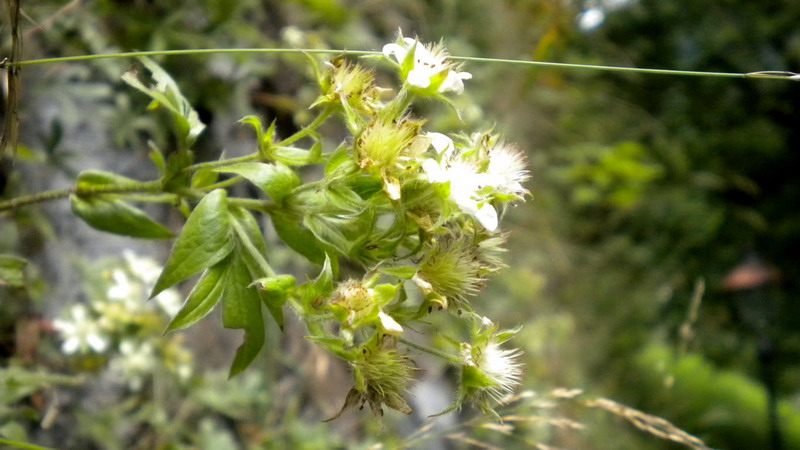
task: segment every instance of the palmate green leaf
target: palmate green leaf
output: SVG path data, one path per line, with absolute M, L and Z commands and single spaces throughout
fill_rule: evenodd
M 170 322 L 165 333 L 187 328 L 205 317 L 216 305 L 222 298 L 226 288 L 231 260 L 230 255 L 213 266 L 206 270 L 188 296 L 182 308 Z
M 261 308 L 262 301 L 255 286 L 251 286 L 253 279 L 240 251 L 236 250 L 232 256 L 223 302 L 222 316 L 224 327 L 241 329 L 245 331 L 244 341 L 237 351 L 229 373 L 230 378 L 236 375 L 249 366 L 255 358 L 265 343 L 265 331 Z
M 73 194 L 70 198 L 73 213 L 82 219 L 89 225 L 96 229 L 112 233 L 140 238 L 157 239 L 167 239 L 173 236 L 172 232 L 160 224 L 156 222 L 140 209 L 136 208 L 121 200 L 110 196 L 98 195 L 84 198 Z
M 216 264 L 226 257 L 233 249 L 235 245 L 230 224 L 230 216 L 227 205 L 227 195 L 225 190 L 217 189 L 206 195 L 195 208 L 188 218 L 174 245 L 169 258 L 153 289 L 151 297 L 172 286 Z
M 251 163 L 240 163 L 214 170 L 217 172 L 237 174 L 247 179 L 267 194 L 277 203 L 281 202 L 283 198 L 295 188 L 301 184 L 299 176 L 291 169 L 283 164 Z
M 28 263 L 28 261 L 19 257 L 11 255 L 0 254 L 0 286 L 24 287 L 25 281 L 25 277 L 24 270 Z

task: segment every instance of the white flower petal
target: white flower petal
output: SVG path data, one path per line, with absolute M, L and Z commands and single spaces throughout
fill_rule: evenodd
M 423 170 L 426 174 L 430 183 L 443 183 L 448 181 L 447 175 L 445 171 L 440 167 L 439 163 L 432 159 L 426 159 L 422 162 L 421 166 Z
M 422 89 L 426 88 L 430 86 L 430 72 L 427 70 L 415 69 L 417 68 L 411 70 L 408 74 L 406 82 L 411 85 Z
M 402 335 L 404 331 L 401 325 L 397 322 L 389 315 L 381 311 L 378 315 L 381 322 L 381 325 L 386 333 L 392 335 Z
M 487 203 L 480 207 L 474 216 L 481 224 L 485 228 L 489 231 L 495 231 L 499 226 L 498 219 L 496 211 L 493 206 Z
M 400 64 L 405 58 L 407 54 L 407 50 L 399 45 L 395 43 L 390 43 L 383 46 L 382 52 L 385 58 L 389 59 L 393 57 Z
M 458 94 L 463 93 L 464 89 L 464 85 L 461 78 L 459 77 L 457 73 L 451 70 L 448 73 L 445 79 L 439 87 L 438 91 L 443 93 L 452 91 Z
M 454 151 L 455 147 L 452 139 L 444 134 L 436 132 L 430 132 L 425 134 L 425 136 L 431 138 L 431 146 L 435 149 L 438 154 L 442 155 L 444 159 L 449 158 L 450 154 Z

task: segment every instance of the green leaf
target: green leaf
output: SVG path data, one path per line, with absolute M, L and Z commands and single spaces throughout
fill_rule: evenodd
M 164 239 L 173 237 L 172 232 L 160 224 L 156 222 L 140 209 L 136 208 L 121 200 L 108 196 L 98 195 L 84 198 L 73 194 L 70 198 L 73 213 L 82 219 L 92 227 L 99 230 L 117 234 L 141 238 L 156 239 Z
M 250 181 L 267 194 L 277 203 L 281 202 L 283 198 L 295 188 L 301 184 L 299 176 L 291 169 L 283 164 L 249 163 L 240 163 L 214 170 L 217 172 L 226 173 L 233 173 L 242 176 Z
M 235 231 L 238 244 L 239 252 L 248 269 L 251 281 L 266 274 L 272 276 L 274 272 L 266 260 L 266 247 L 260 227 L 251 213 L 243 208 L 231 208 L 232 222 Z M 282 328 L 284 324 L 283 308 L 283 301 L 274 297 L 266 291 L 258 290 L 257 295 L 268 308 L 276 323 Z
M 140 183 L 140 182 L 117 174 L 103 171 L 91 170 L 81 172 L 78 176 L 77 190 L 90 189 L 93 187 L 100 185 L 123 185 L 127 184 Z
M 304 217 L 303 223 L 312 234 L 320 241 L 332 247 L 344 255 L 349 255 L 353 244 L 342 232 L 342 229 L 350 220 L 333 217 L 325 217 L 318 214 L 309 214 Z
M 315 144 L 311 151 L 293 147 L 276 147 L 273 152 L 273 156 L 275 160 L 289 166 L 303 166 L 319 162 L 321 154 L 321 148 Z
M 162 106 L 171 112 L 175 120 L 178 135 L 181 140 L 182 148 L 187 148 L 191 147 L 200 133 L 204 130 L 205 126 L 200 120 L 198 114 L 182 94 L 177 84 L 164 69 L 149 58 L 139 57 L 140 62 L 151 72 L 155 85 L 151 87 L 147 87 L 139 80 L 135 71 L 130 71 L 123 74 L 122 79 L 131 86 L 149 96 L 154 100 L 150 107 Z
M 280 327 L 283 328 L 284 323 L 282 307 L 294 290 L 296 283 L 295 277 L 290 275 L 277 275 L 277 276 L 261 278 L 252 283 L 260 288 L 259 293 L 262 301 L 271 313 Z
M 264 345 L 265 337 L 264 324 L 261 309 L 261 300 L 255 287 L 251 287 L 252 277 L 239 251 L 233 254 L 228 277 L 228 281 L 224 296 L 222 314 L 224 327 L 244 329 L 245 333 L 243 344 L 238 348 L 228 376 L 232 377 L 241 372 L 250 365 Z
M 217 189 L 206 195 L 190 215 L 174 245 L 169 258 L 153 289 L 151 297 L 201 271 L 214 265 L 226 257 L 234 248 L 235 242 L 232 238 L 232 234 L 225 190 Z
M 0 286 L 24 287 L 25 279 L 24 269 L 27 265 L 28 261 L 22 258 L 11 255 L 0 254 Z
M 273 211 L 271 215 L 273 225 L 280 238 L 291 248 L 315 264 L 322 264 L 325 260 L 326 256 L 322 245 L 312 233 L 302 225 L 301 219 L 295 214 L 283 211 Z
M 213 170 L 209 169 L 200 169 L 195 172 L 192 176 L 191 181 L 191 187 L 194 189 L 201 189 L 207 186 L 209 186 L 217 182 L 219 176 L 217 172 Z
M 189 294 L 182 308 L 172 320 L 168 326 L 165 333 L 187 328 L 200 320 L 206 316 L 222 298 L 225 291 L 228 271 L 230 266 L 231 258 L 227 257 L 205 271 L 198 282 Z
M 256 132 L 259 151 L 263 157 L 272 158 L 272 148 L 273 140 L 276 128 L 276 121 L 273 121 L 268 128 L 266 132 L 264 131 L 261 119 L 257 116 L 249 115 L 238 121 L 241 123 L 251 125 Z

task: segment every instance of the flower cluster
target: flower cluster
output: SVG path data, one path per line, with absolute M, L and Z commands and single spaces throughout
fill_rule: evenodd
M 500 347 L 514 332 L 499 332 L 489 320 L 474 313 L 471 305 L 491 274 L 504 267 L 501 257 L 507 234 L 500 231 L 501 215 L 508 204 L 524 200 L 528 193 L 523 184 L 529 179 L 524 152 L 494 133 L 452 134 L 429 130 L 427 121 L 412 114 L 414 100 L 428 97 L 448 102 L 447 94 L 461 94 L 470 75 L 453 62 L 442 44 L 430 45 L 399 35 L 396 41 L 383 46 L 383 58 L 397 70 L 401 84 L 392 97 L 389 89 L 376 87 L 373 72 L 337 58 L 318 74 L 322 95 L 315 104 L 341 113 L 353 137 L 330 157 L 318 189 L 297 193 L 296 209 L 306 208 L 304 224 L 331 257 L 340 257 L 361 263 L 368 272 L 361 278 L 334 282 L 335 271 L 327 262 L 318 278 L 299 289 L 307 302 L 301 313 L 311 324 L 332 316 L 338 322 L 334 330 L 309 325 L 313 339 L 351 364 L 355 383 L 345 401 L 344 409 L 368 403 L 375 414 L 382 415 L 382 404 L 408 414 L 411 410 L 401 395 L 413 377 L 413 363 L 401 346 L 425 351 L 426 346 L 406 340 L 407 329 L 415 329 L 426 316 L 440 310 L 456 312 L 452 319 L 471 323 L 472 335 L 455 347 L 449 362 L 459 366 L 462 375 L 456 403 L 447 412 L 470 402 L 486 413 L 520 382 L 519 351 Z M 431 349 L 431 353 L 441 355 L 441 350 Z
M 80 356 L 98 355 L 108 360 L 109 369 L 124 380 L 133 390 L 139 390 L 150 375 L 162 364 L 180 378 L 185 379 L 191 375 L 191 355 L 180 343 L 180 337 L 160 337 L 169 317 L 177 313 L 180 308 L 180 296 L 175 289 L 166 290 L 149 302 L 148 295 L 162 268 L 152 259 L 138 256 L 133 251 L 125 250 L 122 260 L 103 265 L 104 269 L 98 272 L 93 266 L 86 270 L 87 289 L 90 299 L 89 304 L 75 304 L 65 311 L 64 317 L 54 320 L 53 324 L 62 341 L 61 350 L 65 355 Z

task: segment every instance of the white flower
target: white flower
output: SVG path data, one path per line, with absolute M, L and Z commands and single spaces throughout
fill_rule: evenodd
M 441 157 L 443 159 L 449 159 L 455 149 L 455 146 L 451 138 L 441 133 L 435 132 L 428 132 L 423 135 L 431 140 L 431 145 Z
M 139 390 L 143 386 L 145 377 L 153 372 L 157 362 L 154 346 L 149 342 L 137 342 L 130 340 L 123 340 L 119 346 L 119 355 L 110 362 L 111 369 L 126 379 L 132 390 Z
M 503 142 L 500 142 L 489 150 L 489 163 L 485 174 L 483 178 L 486 185 L 492 186 L 497 193 L 520 196 L 528 192 L 521 184 L 529 178 L 529 174 L 526 168 L 526 160 L 524 154 L 511 145 Z
M 162 270 L 158 263 L 152 259 L 147 257 L 141 257 L 134 252 L 128 249 L 127 249 L 122 252 L 123 257 L 131 271 L 134 274 L 147 284 L 152 286 L 156 282 Z
M 519 385 L 522 374 L 522 365 L 516 360 L 522 353 L 517 349 L 505 349 L 501 348 L 499 343 L 490 337 L 489 342 L 478 352 L 473 352 L 473 362 L 495 385 L 487 388 L 486 393 L 496 401 L 501 402 L 503 398 L 512 393 L 517 385 Z
M 420 89 L 427 89 L 433 86 L 437 92 L 442 93 L 451 91 L 460 94 L 464 90 L 463 80 L 472 79 L 471 73 L 457 71 L 455 65 L 448 60 L 449 55 L 442 46 L 424 45 L 414 39 L 401 37 L 397 43 L 389 43 L 384 46 L 382 52 L 386 59 L 393 59 L 402 67 L 409 53 L 413 51 L 413 64 L 407 73 L 403 73 L 404 81 L 410 85 Z
M 117 301 L 123 301 L 131 298 L 134 293 L 134 289 L 125 271 L 119 268 L 115 268 L 110 273 L 113 283 L 107 292 L 109 299 Z
M 495 231 L 498 226 L 498 218 L 496 210 L 480 192 L 486 186 L 484 174 L 478 172 L 478 167 L 470 162 L 459 160 L 448 162 L 444 160 L 440 163 L 432 159 L 426 159 L 421 165 L 431 183 L 450 183 L 450 191 L 449 198 L 458 206 L 461 211 L 474 217 L 485 228 L 490 231 Z
M 69 313 L 71 320 L 67 320 L 57 319 L 53 321 L 54 326 L 61 334 L 64 340 L 62 344 L 62 352 L 66 354 L 73 354 L 79 351 L 84 352 L 90 350 L 99 353 L 105 352 L 109 345 L 109 339 L 103 334 L 99 323 L 91 319 L 85 306 L 83 305 L 75 305 L 70 308 Z

